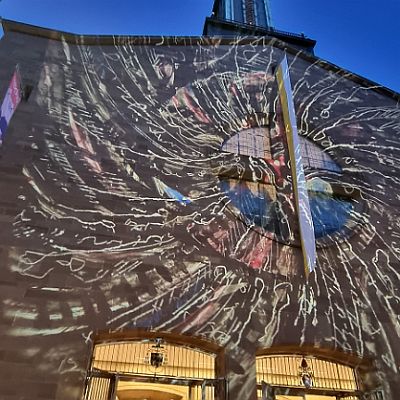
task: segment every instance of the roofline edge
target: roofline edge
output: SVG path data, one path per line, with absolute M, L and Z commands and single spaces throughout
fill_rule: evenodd
M 400 93 L 368 79 L 347 70 L 325 60 L 309 54 L 304 51 L 296 49 L 284 42 L 276 38 L 268 36 L 256 37 L 249 36 L 241 37 L 232 37 L 184 36 L 145 36 L 123 35 L 91 35 L 77 34 L 36 26 L 2 18 L 0 20 L 4 31 L 5 37 L 8 32 L 13 32 L 31 35 L 47 39 L 54 40 L 65 41 L 73 44 L 100 45 L 122 45 L 127 43 L 137 45 L 162 45 L 177 46 L 198 44 L 209 45 L 224 45 L 253 44 L 258 41 L 260 45 L 272 45 L 293 55 L 298 56 L 306 60 L 317 64 L 324 69 L 333 71 L 373 90 L 400 101 Z

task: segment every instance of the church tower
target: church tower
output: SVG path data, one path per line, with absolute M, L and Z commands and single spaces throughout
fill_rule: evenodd
M 306 37 L 304 34 L 298 34 L 281 31 L 274 28 L 272 24 L 271 11 L 269 0 L 215 0 L 211 17 L 207 17 L 205 23 L 203 33 L 204 36 L 223 36 L 227 37 L 238 36 L 271 36 L 290 44 L 291 46 L 313 53 L 313 49 L 316 43 L 316 41 Z
M 224 19 L 228 21 L 236 22 L 261 27 L 268 29 L 272 26 L 271 21 L 269 0 L 215 0 L 214 10 L 215 16 L 220 19 Z

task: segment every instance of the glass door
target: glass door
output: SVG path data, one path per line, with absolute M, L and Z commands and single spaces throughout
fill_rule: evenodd
M 216 392 L 219 381 L 214 380 L 196 381 L 164 381 L 156 382 L 150 379 L 136 378 L 129 379 L 125 377 L 119 380 L 116 391 L 117 400 L 140 400 L 144 399 L 149 400 L 216 400 Z M 108 391 L 104 391 L 104 397 L 93 397 L 84 400 L 109 400 L 106 396 Z
M 144 399 L 151 400 L 190 400 L 190 391 L 188 386 L 168 384 L 164 383 L 159 383 L 125 380 L 119 383 L 117 390 L 117 396 L 118 400 L 140 400 Z

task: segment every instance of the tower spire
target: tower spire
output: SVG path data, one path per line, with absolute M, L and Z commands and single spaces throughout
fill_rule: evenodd
M 271 17 L 269 0 L 215 0 L 213 11 L 216 18 L 245 24 L 257 26 L 261 28 L 267 29 L 272 27 L 271 21 Z
M 203 31 L 203 35 L 208 36 L 221 36 L 225 37 L 240 36 L 267 36 L 276 38 L 293 46 L 292 47 L 306 51 L 312 54 L 316 41 L 307 37 L 303 34 L 299 34 L 281 31 L 272 26 L 270 0 L 214 0 L 212 16 L 206 18 Z

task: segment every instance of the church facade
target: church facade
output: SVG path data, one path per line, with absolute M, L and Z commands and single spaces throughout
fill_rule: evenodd
M 400 364 L 399 185 L 397 160 L 399 156 L 399 94 L 335 66 L 273 36 L 243 38 L 80 36 L 3 20 L 5 35 L 1 41 L 0 93 L 3 98 L 17 65 L 24 95 L 3 135 L 0 151 L 1 219 L 1 389 L 3 399 L 109 400 L 300 399 L 396 400 Z M 288 61 L 317 248 L 316 270 L 305 278 L 293 196 L 293 183 L 275 72 L 285 53 Z

